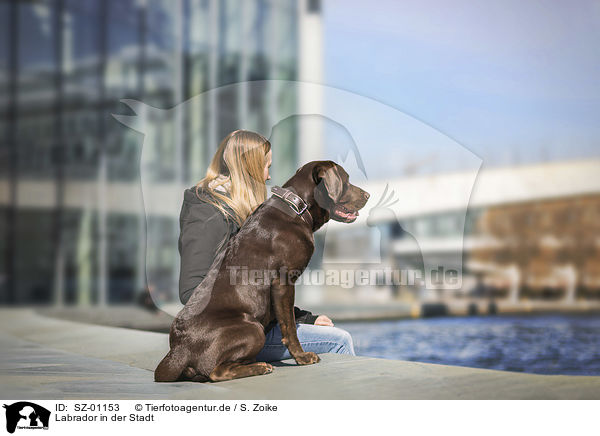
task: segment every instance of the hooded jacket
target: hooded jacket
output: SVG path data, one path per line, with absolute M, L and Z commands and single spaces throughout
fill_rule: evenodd
M 180 233 L 178 245 L 181 261 L 179 284 L 179 294 L 181 303 L 186 304 L 195 289 L 207 275 L 219 248 L 224 248 L 227 240 L 235 235 L 239 230 L 238 223 L 226 216 L 218 209 L 208 202 L 208 194 L 199 187 L 197 196 L 195 185 L 185 190 L 183 203 L 180 215 Z M 313 324 L 318 316 L 294 306 L 295 319 L 297 323 Z M 265 334 L 276 325 L 278 321 L 274 320 L 265 328 Z M 225 208 L 233 213 L 227 204 L 223 204 Z

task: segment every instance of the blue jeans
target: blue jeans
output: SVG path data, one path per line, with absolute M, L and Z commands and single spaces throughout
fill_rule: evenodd
M 336 327 L 297 323 L 297 336 L 302 347 L 305 352 L 314 352 L 318 354 L 325 353 L 334 353 L 355 355 L 352 339 L 351 335 L 346 331 Z M 256 358 L 256 362 L 269 362 L 292 358 L 286 346 L 281 343 L 282 336 L 279 323 L 266 334 L 265 345 Z

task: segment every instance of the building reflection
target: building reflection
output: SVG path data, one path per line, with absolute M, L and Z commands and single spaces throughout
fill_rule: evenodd
M 0 221 L 0 303 L 13 304 L 104 304 L 134 301 L 138 292 L 147 286 L 143 238 L 147 230 L 170 242 L 177 239 L 178 222 L 162 217 L 145 217 L 139 189 L 139 164 L 142 135 L 116 122 L 110 114 L 130 114 L 120 99 L 138 100 L 157 108 L 168 109 L 204 92 L 233 83 L 265 79 L 300 80 L 320 62 L 319 57 L 304 58 L 300 53 L 307 44 L 322 44 L 313 31 L 308 38 L 306 28 L 320 27 L 320 2 L 314 1 L 118 0 L 51 0 L 30 2 L 0 1 L 1 120 Z M 262 92 L 245 92 L 244 86 L 234 87 L 211 100 L 195 99 L 183 117 L 155 124 L 154 144 L 143 144 L 155 151 L 150 163 L 155 180 L 164 183 L 175 181 L 191 185 L 201 177 L 220 139 L 233 130 L 244 127 L 269 136 L 278 109 L 298 105 L 298 97 L 275 85 L 261 88 Z M 278 144 L 273 163 L 275 182 L 280 181 L 298 166 L 299 150 L 296 120 L 282 122 L 271 140 Z M 153 252 L 152 269 L 172 271 L 178 260 L 176 246 Z

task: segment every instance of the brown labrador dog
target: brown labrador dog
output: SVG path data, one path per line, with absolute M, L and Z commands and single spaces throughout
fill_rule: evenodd
M 320 360 L 316 353 L 303 351 L 297 336 L 294 314 L 295 281 L 306 267 L 313 253 L 314 245 L 313 233 L 330 219 L 347 223 L 354 222 L 370 195 L 360 188 L 349 183 L 349 176 L 342 167 L 331 161 L 315 161 L 305 165 L 281 188 L 273 187 L 273 195 L 253 212 L 239 231 L 218 254 L 208 274 L 173 321 L 170 332 L 170 350 L 155 370 L 155 382 L 189 381 L 220 381 L 270 373 L 273 369 L 272 365 L 255 359 L 265 343 L 264 328 L 276 317 L 282 333 L 282 340 L 298 365 L 314 364 Z

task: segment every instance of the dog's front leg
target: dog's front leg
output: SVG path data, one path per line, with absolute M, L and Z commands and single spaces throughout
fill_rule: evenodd
M 321 361 L 316 353 L 312 352 L 304 352 L 298 339 L 297 335 L 294 311 L 294 306 L 295 288 L 294 284 L 281 284 L 275 280 L 271 287 L 271 296 L 276 318 L 279 324 L 282 334 L 282 342 L 288 349 L 297 364 L 302 365 L 312 364 Z

